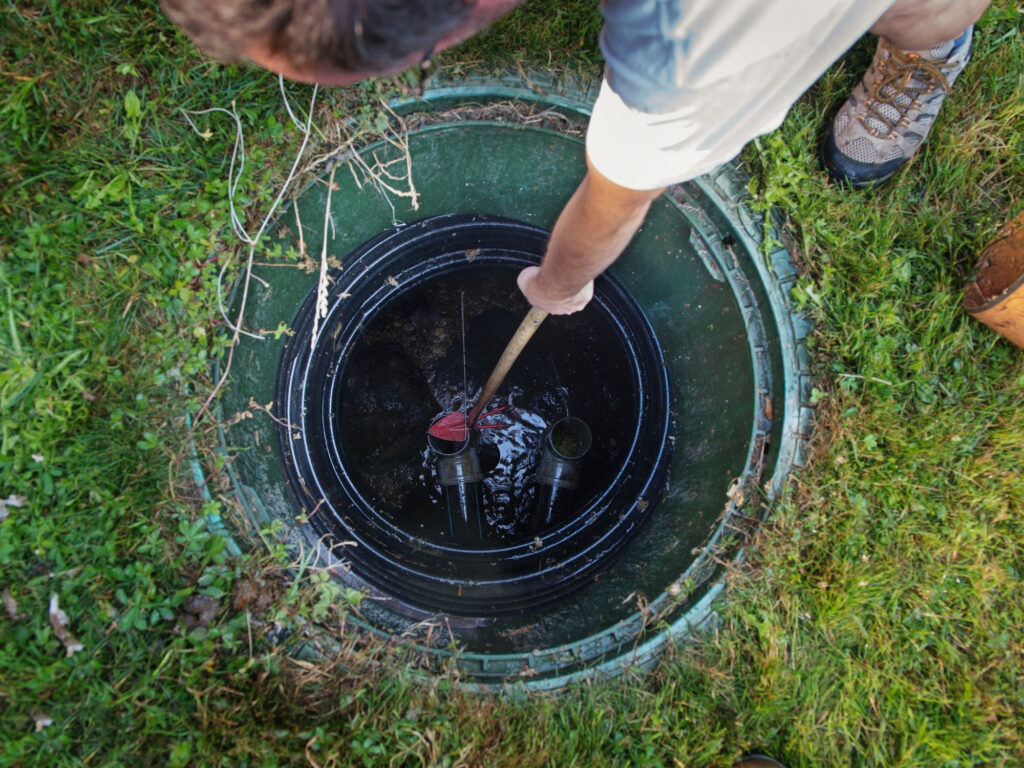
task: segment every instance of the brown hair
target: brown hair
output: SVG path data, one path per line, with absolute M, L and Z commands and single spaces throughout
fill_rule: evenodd
M 328 63 L 353 72 L 381 70 L 417 51 L 429 52 L 439 39 L 467 16 L 472 6 L 467 0 L 160 0 L 165 13 L 208 55 L 224 61 L 242 61 L 245 45 L 258 40 L 266 41 L 272 50 L 286 54 L 296 66 Z

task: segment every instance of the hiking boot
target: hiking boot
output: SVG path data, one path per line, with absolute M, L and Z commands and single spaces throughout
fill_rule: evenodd
M 903 51 L 880 37 L 872 65 L 838 113 L 822 147 L 823 162 L 832 178 L 859 188 L 877 185 L 889 178 L 912 157 L 926 137 L 952 84 L 969 60 L 973 27 L 969 27 L 960 37 L 925 51 Z

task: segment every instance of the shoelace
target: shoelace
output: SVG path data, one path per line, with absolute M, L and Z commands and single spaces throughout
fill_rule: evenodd
M 871 135 L 880 136 L 884 133 L 870 125 L 869 120 L 874 120 L 882 124 L 889 131 L 889 138 L 897 139 L 897 127 L 909 127 L 908 112 L 912 109 L 921 109 L 921 97 L 933 93 L 939 86 L 948 91 L 950 86 L 941 70 L 943 66 L 951 66 L 948 59 L 931 61 L 923 59 L 916 53 L 909 53 L 893 46 L 886 41 L 882 41 L 883 48 L 890 54 L 887 58 L 883 57 L 879 63 L 879 69 L 882 76 L 873 84 L 865 105 L 868 114 L 857 114 L 859 118 Z M 896 112 L 885 112 L 886 107 Z

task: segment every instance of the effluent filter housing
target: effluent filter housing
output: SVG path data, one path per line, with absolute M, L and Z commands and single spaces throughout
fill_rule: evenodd
M 277 340 L 241 338 L 222 403 L 223 441 L 232 493 L 248 519 L 240 541 L 278 520 L 291 545 L 366 595 L 353 619 L 369 631 L 416 645 L 440 663 L 453 657 L 468 684 L 488 689 L 513 683 L 546 689 L 652 662 L 669 641 L 687 639 L 713 618 L 725 563 L 740 556 L 749 520 L 765 514 L 789 473 L 802 462 L 810 421 L 806 325 L 790 306 L 789 287 L 795 277 L 786 248 L 761 249 L 766 221 L 746 206 L 745 177 L 731 165 L 663 194 L 625 254 L 596 285 L 595 300 L 579 315 L 547 318 L 516 363 L 486 416 L 465 445 L 427 440 L 427 428 L 439 415 L 468 408 L 528 307 L 514 283 L 520 268 L 540 261 L 550 227 L 584 173 L 583 131 L 591 100 L 586 88 L 561 84 L 542 89 L 539 78 L 441 86 L 391 106 L 405 123 L 400 142 L 386 137 L 359 150 L 355 174 L 338 165 L 330 195 L 325 177 L 309 185 L 279 220 L 281 257 L 256 267 L 247 308 L 249 327 L 290 329 Z M 325 214 L 330 273 L 324 317 L 316 313 L 318 272 L 296 266 L 299 220 L 307 255 L 323 248 Z M 273 403 L 273 417 L 235 418 L 253 403 Z M 416 203 L 371 181 L 374 171 L 393 188 L 416 193 Z

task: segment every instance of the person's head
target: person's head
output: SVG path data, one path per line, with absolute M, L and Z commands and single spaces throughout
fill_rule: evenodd
M 415 64 L 431 54 L 468 37 L 514 6 L 522 0 L 214 0 L 160 0 L 165 12 L 207 54 L 224 61 L 250 61 L 294 80 L 327 84 L 345 84 L 369 77 L 397 72 Z

